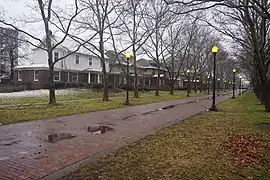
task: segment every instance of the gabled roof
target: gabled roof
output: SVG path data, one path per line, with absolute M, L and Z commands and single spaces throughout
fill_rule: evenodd
M 77 42 L 67 37 L 57 48 L 62 48 L 67 51 L 71 52 L 76 50 L 80 44 Z M 86 48 L 82 46 L 81 46 L 78 51 L 75 52 L 77 53 L 89 56 L 98 57 L 93 53 L 91 52 Z M 61 41 L 62 41 L 62 37 L 57 36 L 53 35 L 52 36 L 52 40 L 56 42 L 53 43 L 57 43 Z M 96 50 L 90 49 L 93 51 L 97 54 L 101 54 Z M 45 39 L 45 36 L 42 40 L 44 43 L 46 38 Z M 40 43 L 36 46 L 40 47 L 41 45 Z M 105 58 L 108 59 L 108 58 L 105 53 Z M 36 47 L 35 49 L 37 49 Z
M 107 56 L 109 60 L 109 63 L 110 65 L 119 64 L 120 61 L 120 64 L 125 65 L 127 65 L 127 61 L 124 54 L 122 53 L 118 55 L 119 61 L 119 63 L 117 60 L 115 51 L 111 50 L 106 51 L 105 53 Z M 131 66 L 133 63 L 133 59 L 132 56 L 130 61 L 129 62 Z

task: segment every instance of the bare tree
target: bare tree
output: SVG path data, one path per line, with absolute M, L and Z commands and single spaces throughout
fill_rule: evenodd
M 270 87 L 269 80 L 269 66 L 270 62 L 269 53 L 269 31 L 270 21 L 266 16 L 262 16 L 255 10 L 256 6 L 251 0 L 244 0 L 238 2 L 239 8 L 234 8 L 230 7 L 226 9 L 226 11 L 217 8 L 214 12 L 214 23 L 209 20 L 205 22 L 223 34 L 232 38 L 237 45 L 241 47 L 242 51 L 238 52 L 242 54 L 237 56 L 243 61 L 252 61 L 247 63 L 250 64 L 254 70 L 252 74 L 256 76 L 258 84 L 257 90 L 259 89 L 261 93 L 260 99 L 265 106 L 266 111 L 270 112 L 270 100 L 269 91 Z M 262 1 L 260 5 L 267 9 L 269 7 L 266 1 Z M 244 59 L 242 56 L 244 53 L 246 56 Z M 255 6 L 251 8 L 250 5 Z
M 162 44 L 164 44 L 166 49 L 163 53 L 163 63 L 167 70 L 169 74 L 170 92 L 171 95 L 175 94 L 174 93 L 174 87 L 177 80 L 182 72 L 184 63 L 184 61 L 186 58 L 189 46 L 190 46 L 190 38 L 193 38 L 184 35 L 188 32 L 192 31 L 190 24 L 190 22 L 195 23 L 197 22 L 190 20 L 188 16 L 188 15 L 182 17 L 182 19 L 178 18 L 180 19 L 171 24 L 166 28 L 166 32 L 167 38 L 165 38 L 165 42 Z
M 75 41 L 83 43 L 85 48 L 89 51 L 95 55 L 100 59 L 102 67 L 103 79 L 104 88 L 103 89 L 103 101 L 109 101 L 108 90 L 108 73 L 106 69 L 105 45 L 105 44 L 110 38 L 109 27 L 117 21 L 117 17 L 111 24 L 108 24 L 108 16 L 114 12 L 115 6 L 120 5 L 120 0 L 115 4 L 111 3 L 111 1 L 107 0 L 80 0 L 81 4 L 85 8 L 84 12 L 76 22 L 77 29 L 81 32 L 77 35 L 68 34 Z M 91 39 L 85 40 L 85 36 L 91 36 Z M 112 1 L 115 2 L 117 1 Z
M 154 28 L 154 31 L 149 38 L 149 39 L 143 47 L 144 52 L 156 63 L 157 67 L 157 73 L 156 90 L 155 95 L 159 97 L 159 93 L 160 85 L 159 83 L 160 79 L 160 75 L 161 65 L 163 54 L 166 48 L 163 44 L 162 38 L 163 39 L 164 39 L 166 27 L 171 23 L 172 23 L 175 17 L 171 12 L 170 14 L 170 8 L 163 2 L 159 0 L 154 0 L 150 2 L 149 3 L 147 7 L 147 12 L 148 16 L 144 18 L 144 23 L 147 29 L 151 29 Z
M 229 8 L 246 8 L 254 10 L 258 15 L 264 18 L 270 19 L 270 12 L 269 14 L 270 3 L 269 1 L 251 0 L 247 2 L 249 3 L 244 3 L 245 0 L 234 1 L 232 0 L 163 0 L 169 5 L 174 5 L 178 4 L 179 5 L 183 5 L 187 7 L 188 8 L 183 11 L 175 11 L 175 13 L 180 14 L 189 13 L 191 12 L 205 10 L 217 7 L 221 7 L 221 6 Z
M 138 84 L 137 61 L 137 54 L 141 47 L 142 47 L 149 37 L 153 32 L 153 27 L 152 29 L 144 28 L 144 23 L 143 18 L 145 17 L 146 9 L 146 4 L 150 3 L 149 2 L 144 0 L 126 0 L 124 4 L 123 3 L 121 7 L 117 7 L 121 10 L 117 14 L 120 20 L 122 25 L 119 27 L 123 33 L 123 35 L 125 38 L 124 43 L 127 44 L 131 44 L 132 48 L 134 73 L 135 77 L 134 82 L 134 96 L 135 98 L 139 98 L 138 88 Z
M 0 55 L 1 66 L 0 71 L 1 71 L 0 74 L 6 76 L 10 78 L 11 82 L 13 82 L 14 74 L 14 68 L 18 63 L 18 49 L 20 45 L 18 39 L 18 33 L 15 31 L 10 31 L 9 29 L 5 29 L 5 31 L 0 31 L 1 42 Z
M 53 58 L 53 50 L 59 46 L 65 41 L 68 36 L 72 24 L 74 20 L 77 16 L 83 9 L 79 9 L 78 2 L 77 0 L 74 0 L 74 11 L 72 15 L 67 22 L 64 22 L 57 12 L 53 7 L 53 1 L 51 0 L 45 1 L 41 0 L 37 0 L 37 6 L 33 9 L 37 9 L 38 11 L 37 13 L 40 15 L 43 23 L 45 38 L 41 39 L 27 31 L 15 26 L 12 22 L 8 22 L 3 19 L 0 19 L 0 23 L 5 25 L 11 27 L 19 32 L 28 36 L 31 40 L 27 40 L 28 43 L 47 52 L 48 57 L 49 73 L 49 105 L 56 105 L 55 88 L 55 84 L 53 79 L 54 75 L 54 65 L 58 62 L 64 59 L 75 52 L 79 49 L 81 45 L 77 46 L 76 49 L 69 52 L 65 55 L 61 57 L 54 61 Z M 62 32 L 65 32 L 63 37 L 59 41 L 54 44 L 52 43 L 53 37 L 52 31 L 52 27 L 56 28 Z M 33 40 L 39 42 L 39 46 L 31 42 Z M 54 8 L 58 9 L 57 7 Z

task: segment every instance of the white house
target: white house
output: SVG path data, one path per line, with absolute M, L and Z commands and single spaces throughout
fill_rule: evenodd
M 54 81 L 65 82 L 95 83 L 102 83 L 102 69 L 101 60 L 96 56 L 90 54 L 90 52 L 83 48 L 80 48 L 79 50 L 71 54 L 65 58 L 57 62 L 54 66 Z M 33 49 L 33 60 L 31 64 L 27 65 L 21 65 L 15 67 L 15 81 L 27 83 L 31 83 L 33 89 L 43 88 L 48 82 L 49 67 L 48 62 L 48 55 L 46 51 L 40 46 L 38 46 L 42 48 L 37 48 Z M 75 47 L 76 49 L 76 44 L 71 42 L 66 41 L 53 50 L 53 61 L 57 61 L 58 59 L 63 57 L 72 52 Z M 53 37 L 52 42 L 53 46 L 58 42 L 57 37 Z M 107 56 L 106 58 L 106 67 L 107 73 L 109 70 L 109 64 Z M 70 46 L 73 44 L 74 47 Z

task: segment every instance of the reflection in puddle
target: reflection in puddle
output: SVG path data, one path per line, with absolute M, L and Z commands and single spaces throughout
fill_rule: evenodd
M 114 129 L 108 126 L 88 126 L 88 132 L 90 132 L 94 134 L 103 134 L 109 131 L 113 131 Z

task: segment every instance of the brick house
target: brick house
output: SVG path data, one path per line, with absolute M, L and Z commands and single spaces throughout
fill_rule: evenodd
M 152 60 L 143 59 L 139 59 L 136 64 L 137 68 L 138 78 L 138 83 L 142 88 L 142 86 L 147 87 L 155 87 L 157 82 L 157 75 L 158 77 L 156 63 Z M 109 57 L 110 69 L 109 81 L 112 83 L 113 87 L 117 87 L 120 84 L 125 84 L 126 80 L 122 70 L 123 67 L 126 71 L 126 68 L 127 64 L 126 59 L 124 54 L 120 54 L 119 57 L 119 61 L 116 60 L 115 53 L 114 51 L 107 51 L 106 54 Z M 160 80 L 159 84 L 164 87 L 168 87 L 169 85 L 169 75 L 167 69 L 161 66 L 160 71 Z M 132 57 L 131 56 L 130 63 L 130 69 L 129 67 L 131 83 L 134 84 L 134 65 Z M 183 81 L 179 77 L 176 83 L 176 86 L 181 86 L 183 85 Z
M 86 50 L 80 49 L 79 51 L 70 55 L 64 59 L 57 62 L 54 66 L 54 82 L 75 82 L 93 84 L 102 82 L 102 69 L 101 62 L 99 58 L 88 53 Z M 19 65 L 14 68 L 14 83 L 23 83 L 28 84 L 31 89 L 41 89 L 45 87 L 48 83 L 49 70 L 48 61 L 48 56 L 46 51 L 40 48 L 34 48 L 33 51 L 33 60 L 31 64 L 25 65 Z M 70 52 L 68 45 L 63 44 L 59 46 L 53 50 L 53 59 L 54 61 L 64 56 Z M 56 37 L 52 37 L 52 43 L 54 44 L 58 42 Z M 106 64 L 107 71 L 109 71 L 109 64 L 107 59 Z

